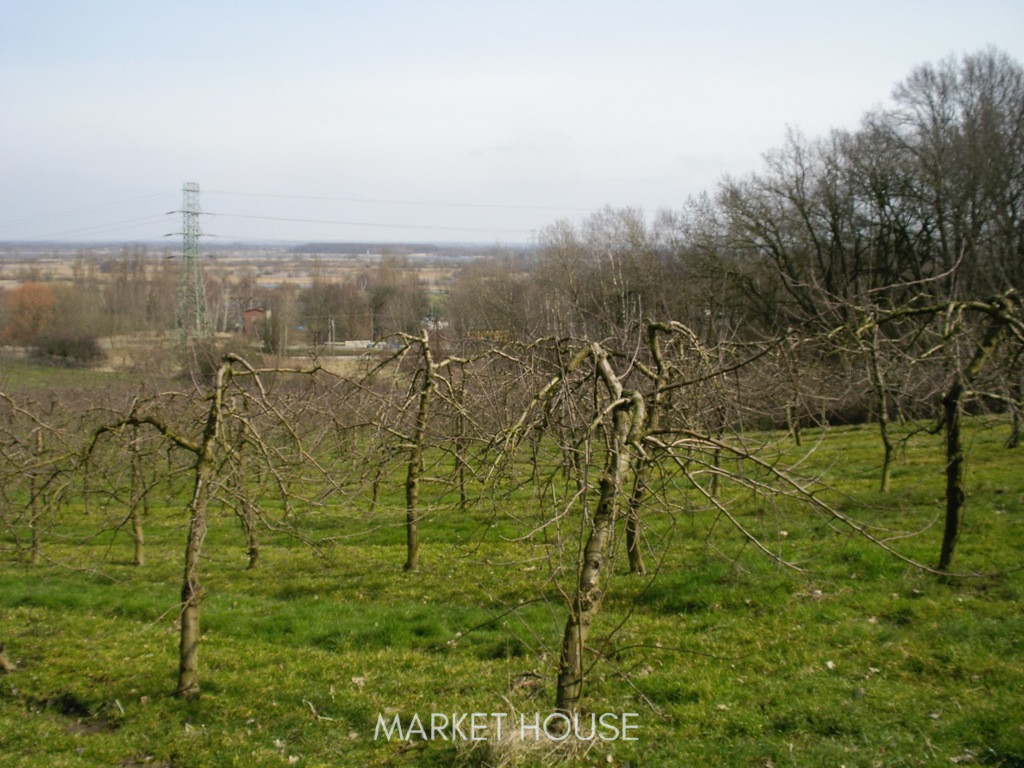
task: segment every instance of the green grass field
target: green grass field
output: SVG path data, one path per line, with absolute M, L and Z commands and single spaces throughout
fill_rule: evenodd
M 125 371 L 110 371 L 79 367 L 65 367 L 50 365 L 40 365 L 22 358 L 2 355 L 0 359 L 0 391 L 8 395 L 30 395 L 36 398 L 48 397 L 52 394 L 62 397 L 74 397 L 96 391 L 129 386 L 137 383 L 141 377 Z
M 529 493 L 462 515 L 453 508 L 433 512 L 422 524 L 422 570 L 405 574 L 400 480 L 396 477 L 373 516 L 352 508 L 320 509 L 299 524 L 312 538 L 350 534 L 315 549 L 281 533 L 264 533 L 260 568 L 247 572 L 244 539 L 234 518 L 216 516 L 206 546 L 200 699 L 188 702 L 171 697 L 177 669 L 177 612 L 186 521 L 178 501 L 151 509 L 146 525 L 147 565 L 133 567 L 128 533 L 111 530 L 102 511 L 63 510 L 44 535 L 44 564 L 29 566 L 6 532 L 0 563 L 0 637 L 18 670 L 0 678 L 0 766 L 462 766 L 550 764 L 551 756 L 528 745 L 374 738 L 378 719 L 437 713 L 550 713 L 566 606 L 556 595 L 572 583 L 573 573 L 552 574 L 548 551 L 538 541 L 518 542 L 516 516 L 529 517 Z M 822 516 L 782 504 L 764 510 L 736 495 L 725 497 L 740 520 L 808 574 L 781 569 L 707 509 L 650 516 L 649 577 L 629 577 L 621 550 L 592 639 L 595 653 L 583 696 L 586 713 L 635 713 L 636 741 L 596 740 L 571 750 L 571 764 L 633 766 L 1024 766 L 1024 573 L 1024 482 L 1019 451 L 1004 450 L 1005 426 L 977 422 L 970 433 L 968 512 L 955 569 L 978 576 L 948 579 L 917 571 Z M 830 429 L 802 468 L 829 483 L 828 500 L 844 513 L 869 521 L 903 553 L 934 565 L 941 535 L 943 464 L 941 437 L 917 436 L 902 452 L 889 495 L 876 492 L 880 446 L 871 427 Z

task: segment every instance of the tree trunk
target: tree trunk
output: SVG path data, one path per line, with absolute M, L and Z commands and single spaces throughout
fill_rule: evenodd
M 136 443 L 138 436 L 138 428 L 133 429 L 133 438 L 130 443 L 132 468 L 131 517 L 131 526 L 133 542 L 133 563 L 137 566 L 144 566 L 144 536 L 140 508 L 140 504 L 145 508 L 147 498 L 141 460 Z
M 797 412 L 797 407 L 791 403 L 787 403 L 785 407 L 785 411 L 788 431 L 792 437 L 796 446 L 802 446 L 802 441 L 800 417 Z
M 894 454 L 894 446 L 889 430 L 889 408 L 888 397 L 878 356 L 879 332 L 877 324 L 872 327 L 873 336 L 868 351 L 868 366 L 876 401 L 880 436 L 883 446 L 883 462 L 881 471 L 880 488 L 881 493 L 886 493 L 890 490 L 891 468 L 892 461 Z
M 145 561 L 144 554 L 144 535 L 140 512 L 137 506 L 133 506 L 131 513 L 131 522 L 134 554 L 133 559 L 133 564 L 137 566 L 143 566 Z
M 411 572 L 418 570 L 419 559 L 418 514 L 419 484 L 421 448 L 417 446 L 411 449 L 407 469 L 406 490 L 406 533 L 407 557 L 404 567 L 404 571 Z
M 384 467 L 382 464 L 376 471 L 371 484 L 371 499 L 369 512 L 371 515 L 375 512 L 379 496 L 379 491 L 384 471 Z
M 245 451 L 244 442 L 240 436 L 236 452 L 237 457 L 234 469 L 236 480 L 236 492 L 241 506 L 236 510 L 245 535 L 248 561 L 246 570 L 254 570 L 257 566 L 260 552 L 260 548 L 257 521 L 257 511 L 249 492 L 247 483 L 250 473 Z
M 944 571 L 951 567 L 956 547 L 962 527 L 966 495 L 964 480 L 964 456 L 961 433 L 962 411 L 962 400 L 965 388 L 978 376 L 987 360 L 997 347 L 1006 323 L 1005 315 L 995 311 L 991 316 L 991 321 L 971 360 L 960 376 L 952 385 L 943 398 L 944 422 L 946 433 L 946 509 L 945 524 L 939 562 L 936 569 Z M 993 302 L 998 309 L 1000 304 Z
M 644 422 L 644 403 L 639 393 L 629 393 L 627 402 L 621 402 L 614 408 L 612 433 L 604 471 L 599 483 L 599 499 L 591 520 L 579 568 L 577 589 L 566 624 L 561 647 L 556 696 L 556 711 L 571 715 L 577 712 L 584 682 L 584 655 L 589 632 L 602 600 L 602 574 L 616 522 L 620 495 L 631 466 L 631 438 L 635 437 L 634 430 Z M 595 364 L 613 399 L 618 401 L 624 397 L 621 385 L 608 363 L 606 353 L 595 345 L 594 350 Z
M 640 523 L 639 510 L 642 503 L 646 488 L 646 476 L 648 472 L 648 467 L 645 461 L 635 473 L 633 487 L 630 497 L 625 527 L 626 543 L 630 573 L 640 576 L 647 574 L 640 539 Z
M 880 431 L 882 436 L 883 446 L 883 462 L 881 471 L 879 491 L 883 493 L 888 493 L 890 489 L 892 464 L 894 453 L 894 447 L 891 442 L 891 439 L 886 428 L 880 425 Z
M 200 582 L 200 560 L 203 544 L 207 531 L 207 504 L 210 484 L 214 471 L 214 447 L 220 431 L 223 393 L 230 376 L 230 363 L 225 362 L 218 369 L 214 391 L 201 443 L 196 452 L 193 494 L 189 504 L 189 528 L 185 552 L 185 561 L 181 597 L 181 630 L 179 646 L 179 671 L 176 695 L 188 699 L 198 697 L 199 691 L 198 647 L 200 640 L 200 606 L 204 592 Z
M 530 458 L 531 470 L 529 478 L 529 482 L 533 483 L 537 481 L 539 477 L 539 464 L 541 441 L 544 432 L 541 429 L 533 428 L 530 432 L 529 436 L 530 444 Z
M 459 510 L 464 515 L 467 510 L 468 499 L 466 481 L 466 459 L 465 455 L 467 448 L 465 416 L 464 408 L 465 402 L 465 383 L 464 378 L 458 390 L 458 397 L 456 417 L 456 435 L 454 440 L 455 458 L 455 469 L 459 495 Z
M 961 531 L 966 494 L 964 484 L 964 458 L 961 434 L 962 411 L 961 402 L 963 386 L 957 381 L 943 399 L 944 417 L 944 426 L 946 434 L 946 507 L 945 524 L 938 569 L 947 571 L 952 563 L 956 545 Z
M 248 561 L 247 566 L 247 570 L 252 570 L 257 567 L 260 553 L 260 546 L 254 510 L 250 502 L 246 499 L 244 515 L 244 525 L 245 529 Z
M 245 536 L 248 561 L 246 570 L 254 570 L 258 564 L 260 549 L 259 537 L 257 527 L 257 519 L 256 510 L 245 487 L 246 476 L 244 466 L 239 470 L 239 485 L 237 492 L 240 497 L 241 508 L 236 511 Z
M 1024 387 L 1022 387 L 1021 381 L 1017 380 L 1011 388 L 1011 431 L 1006 444 L 1007 448 L 1012 449 L 1018 447 L 1021 441 L 1022 425 L 1022 417 L 1021 410 L 1024 405 Z
M 38 565 L 41 559 L 41 522 L 43 507 L 40 498 L 42 490 L 37 473 L 33 471 L 30 486 L 30 520 L 31 540 L 30 561 L 32 565 Z M 36 440 L 35 449 L 36 464 L 41 464 L 44 447 L 42 430 L 40 426 L 35 431 Z
M 640 512 L 647 490 L 647 482 L 654 459 L 653 455 L 640 453 L 633 461 L 634 482 L 630 495 L 625 527 L 627 555 L 631 574 L 645 576 L 646 570 L 640 538 Z M 658 336 L 659 332 L 670 332 L 673 326 L 656 323 L 650 323 L 646 329 L 647 341 L 655 366 L 653 374 L 654 388 L 650 398 L 650 406 L 642 415 L 641 421 L 634 423 L 633 428 L 638 434 L 638 440 L 659 429 L 664 396 L 663 389 L 668 380 L 668 372 L 665 365 Z
M 423 331 L 421 341 L 424 363 L 422 371 L 423 381 L 421 386 L 414 433 L 411 444 L 407 468 L 406 491 L 406 513 L 407 559 L 403 569 L 408 572 L 413 572 L 418 569 L 419 561 L 418 520 L 419 480 L 422 470 L 423 449 L 427 428 L 431 398 L 434 386 L 434 378 L 433 361 L 427 332 Z
M 39 565 L 41 558 L 41 541 L 40 520 L 41 514 L 38 500 L 35 490 L 33 490 L 30 515 L 31 539 L 30 562 L 33 565 Z
M 721 454 L 721 448 L 716 445 L 712 453 L 712 464 L 713 468 L 710 485 L 709 492 L 712 498 L 718 498 L 720 491 L 720 480 Z M 722 436 L 718 435 L 719 439 Z
M 197 461 L 195 486 L 190 508 L 190 520 L 185 555 L 184 575 L 181 596 L 182 601 L 178 684 L 176 695 L 183 698 L 196 698 L 199 694 L 198 648 L 200 639 L 200 608 L 203 592 L 200 582 L 199 567 L 203 542 L 207 531 L 206 506 L 206 487 L 213 463 L 205 461 L 201 457 Z

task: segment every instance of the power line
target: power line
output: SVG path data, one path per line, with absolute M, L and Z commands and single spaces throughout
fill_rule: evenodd
M 459 233 L 528 238 L 534 235 L 536 230 L 495 227 L 399 223 L 355 220 L 209 212 L 205 215 L 245 220 L 413 231 Z M 488 203 L 383 199 L 246 192 L 220 190 L 206 193 L 241 197 L 313 201 L 355 204 L 374 204 L 400 206 L 458 208 L 482 210 L 536 211 L 589 213 L 596 209 L 562 206 L 509 205 Z M 23 217 L 0 223 L 0 227 L 5 227 L 39 223 L 163 199 L 165 194 L 151 194 L 119 201 L 29 217 Z M 149 215 L 99 224 L 93 224 L 29 238 L 35 240 L 46 240 L 85 235 L 96 236 L 110 232 L 117 232 L 163 220 L 160 216 Z M 304 239 L 278 239 L 279 242 L 304 242 Z M 175 215 L 181 211 L 169 211 Z
M 409 224 L 401 224 L 374 222 L 300 218 L 209 212 L 208 215 L 219 217 L 294 223 L 334 225 L 339 226 L 352 226 L 415 230 L 426 230 L 452 232 L 498 233 L 506 234 L 527 235 L 532 233 L 526 230 L 457 226 Z
M 29 238 L 35 240 L 48 240 L 86 234 L 96 235 L 108 232 L 121 231 L 127 229 L 132 229 L 143 224 L 153 224 L 166 221 L 164 214 L 147 216 L 87 226 Z
M 20 226 L 45 222 L 57 219 L 83 215 L 116 208 L 121 208 L 145 202 L 149 202 L 161 198 L 167 198 L 165 193 L 149 195 L 64 211 L 55 212 L 11 219 L 0 221 L 0 227 Z
M 405 206 L 511 210 L 592 213 L 599 209 L 568 206 L 546 206 L 534 205 L 440 201 L 407 200 L 379 198 L 363 198 L 282 194 L 255 192 L 245 192 L 218 190 L 207 190 L 206 194 L 216 194 L 245 197 L 252 197 L 314 201 L 368 204 L 401 205 Z

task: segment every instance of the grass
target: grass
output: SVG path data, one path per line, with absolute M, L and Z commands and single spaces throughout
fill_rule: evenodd
M 46 563 L 28 567 L 10 546 L 0 554 L 0 636 L 19 669 L 0 679 L 0 753 L 3 766 L 465 766 L 550 764 L 545 752 L 526 749 L 499 754 L 493 745 L 374 740 L 377 718 L 446 712 L 549 713 L 565 606 L 551 595 L 573 581 L 571 572 L 552 582 L 542 547 L 511 540 L 518 529 L 510 514 L 435 512 L 422 523 L 422 572 L 402 574 L 401 488 L 392 483 L 374 520 L 355 510 L 326 510 L 304 522 L 307 532 L 323 536 L 377 526 L 372 534 L 313 549 L 281 534 L 264 533 L 260 568 L 247 572 L 243 538 L 234 519 L 215 518 L 205 550 L 201 698 L 187 703 L 168 695 L 176 681 L 177 605 L 185 527 L 177 506 L 155 507 L 147 522 L 147 565 L 132 567 L 127 533 L 94 535 L 98 521 L 68 509 L 44 540 Z M 571 753 L 570 764 L 637 766 L 1024 766 L 1024 613 L 1024 576 L 1016 569 L 1024 543 L 1024 490 L 1019 453 L 1004 450 L 1005 427 L 978 421 L 971 430 L 968 515 L 956 562 L 958 570 L 989 575 L 943 580 L 911 568 L 827 520 L 785 503 L 763 508 L 726 496 L 745 524 L 810 571 L 806 576 L 781 569 L 707 511 L 649 517 L 651 543 L 668 542 L 647 557 L 655 577 L 628 577 L 621 551 L 592 637 L 594 652 L 583 703 L 587 713 L 637 713 L 639 741 L 600 741 Z M 874 430 L 863 427 L 829 430 L 801 469 L 829 481 L 829 502 L 880 530 L 920 532 L 892 543 L 927 564 L 935 561 L 941 534 L 942 457 L 939 437 L 916 437 L 895 469 L 891 494 L 876 492 L 880 448 Z M 528 516 L 523 495 L 503 511 Z
M 130 373 L 83 367 L 68 367 L 57 365 L 43 365 L 6 354 L 0 357 L 0 391 L 12 396 L 23 395 L 40 396 L 58 392 L 62 398 L 79 392 L 89 392 L 128 385 L 138 381 L 139 377 Z

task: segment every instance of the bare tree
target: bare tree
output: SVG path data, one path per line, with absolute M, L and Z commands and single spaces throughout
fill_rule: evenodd
M 589 350 L 599 379 L 607 391 L 612 421 L 604 469 L 599 481 L 598 497 L 581 557 L 577 586 L 568 617 L 561 646 L 555 707 L 558 711 L 572 713 L 577 711 L 583 687 L 584 671 L 584 654 L 591 626 L 600 606 L 603 595 L 602 586 L 604 571 L 620 505 L 620 498 L 629 476 L 634 452 L 638 447 L 638 437 L 645 419 L 645 406 L 643 398 L 638 392 L 625 390 L 619 378 L 610 365 L 607 352 L 598 344 L 593 344 Z
M 973 389 L 986 366 L 995 358 L 1001 344 L 1008 335 L 1017 340 L 1018 347 L 1024 341 L 1024 317 L 1019 296 L 1014 289 L 986 301 L 952 301 L 933 304 L 912 304 L 882 313 L 867 313 L 867 318 L 856 333 L 873 335 L 869 350 L 877 350 L 878 326 L 908 318 L 922 318 L 925 323 L 941 318 L 943 326 L 942 339 L 937 346 L 945 353 L 949 370 L 947 383 L 943 387 L 940 427 L 945 431 L 946 477 L 946 506 L 944 532 L 937 569 L 946 572 L 951 566 L 963 523 L 966 495 L 964 466 L 965 460 L 962 432 L 963 407 L 965 399 L 987 393 Z M 967 314 L 985 318 L 986 323 L 979 336 L 972 338 L 970 326 L 964 327 Z M 887 488 L 887 470 L 892 447 L 887 428 L 883 427 L 884 445 L 886 453 L 883 469 L 883 491 Z M 957 355 L 958 335 L 968 339 L 968 356 Z M 880 374 L 872 372 L 880 387 Z
M 0 428 L 0 506 L 0 521 L 6 527 L 18 549 L 24 550 L 31 565 L 39 564 L 43 557 L 43 542 L 44 526 L 62 504 L 71 480 L 67 459 L 74 452 L 69 443 L 70 432 L 63 422 L 69 415 L 59 411 L 57 402 L 51 403 L 49 415 L 39 403 L 17 399 L 0 391 L 0 405 L 5 413 L 4 426 Z M 29 539 L 27 545 L 21 542 L 19 532 L 28 529 Z
M 547 355 L 520 359 L 533 366 L 534 393 L 517 418 L 503 428 L 500 444 L 504 452 L 533 451 L 528 439 L 540 426 L 551 449 L 556 441 L 568 441 L 560 449 L 577 457 L 566 475 L 548 467 L 535 482 L 538 515 L 522 514 L 523 541 L 538 541 L 549 551 L 547 582 L 556 584 L 567 613 L 558 651 L 555 709 L 568 714 L 579 710 L 589 669 L 603 658 L 601 647 L 611 641 L 602 636 L 594 648 L 592 634 L 605 598 L 614 587 L 612 567 L 620 524 L 626 531 L 626 550 L 635 549 L 642 516 L 656 511 L 667 516 L 667 530 L 675 530 L 673 519 L 700 509 L 709 512 L 715 522 L 722 519 L 746 544 L 783 567 L 802 570 L 785 554 L 783 538 L 757 517 L 752 521 L 739 511 L 753 502 L 760 509 L 776 507 L 779 516 L 801 513 L 847 528 L 888 553 L 922 570 L 938 572 L 901 554 L 886 540 L 893 532 L 879 532 L 827 503 L 827 488 L 817 479 L 799 475 L 799 465 L 816 445 L 805 445 L 803 455 L 792 456 L 790 442 L 745 435 L 744 424 L 753 417 L 749 405 L 734 400 L 741 397 L 740 389 L 723 387 L 725 379 L 757 377 L 760 365 L 785 342 L 775 339 L 759 344 L 721 342 L 716 350 L 707 349 L 687 326 L 672 322 L 652 324 L 633 342 L 550 340 Z M 659 561 L 672 541 L 667 533 L 651 555 Z M 660 566 L 645 578 L 658 579 Z
M 439 385 L 443 385 L 443 399 L 450 404 L 455 403 L 457 417 L 465 420 L 465 411 L 454 399 L 459 388 L 451 383 L 450 370 L 458 364 L 466 364 L 466 359 L 451 356 L 438 360 L 428 331 L 423 329 L 418 336 L 399 334 L 394 337 L 402 344 L 370 372 L 363 385 L 369 389 L 379 387 L 382 372 L 394 364 L 390 384 L 383 389 L 378 412 L 375 418 L 379 426 L 378 433 L 384 437 L 397 439 L 405 455 L 405 481 L 404 485 L 406 549 L 405 571 L 413 572 L 419 569 L 419 524 L 423 514 L 421 503 L 421 480 L 424 471 L 425 453 L 432 439 L 431 422 Z M 464 482 L 465 460 L 460 449 L 465 439 L 456 434 L 454 445 L 456 460 L 456 478 L 461 468 Z M 406 394 L 400 403 L 390 397 L 394 386 L 407 383 Z M 373 485 L 373 501 L 375 505 L 381 474 L 387 466 L 385 462 L 378 465 L 379 471 Z M 386 458 L 394 453 L 389 447 L 381 446 Z M 411 372 L 404 369 L 411 360 L 413 367 Z M 447 438 L 437 442 L 451 442 Z
M 240 423 L 247 442 L 253 444 L 279 480 L 282 475 L 273 465 L 281 456 L 279 449 L 267 446 L 251 418 L 247 418 L 239 404 L 248 400 L 266 401 L 267 391 L 261 378 L 262 374 L 296 372 L 277 368 L 261 372 L 236 355 L 227 354 L 217 368 L 209 390 L 200 393 L 208 402 L 200 434 L 190 438 L 182 428 L 169 421 L 154 402 L 135 400 L 126 416 L 101 426 L 94 431 L 83 452 L 86 462 L 93 456 L 101 439 L 108 434 L 118 434 L 128 427 L 134 431 L 144 427 L 153 430 L 172 446 L 191 456 L 191 492 L 186 508 L 188 522 L 181 592 L 178 682 L 175 693 L 182 698 L 193 698 L 199 695 L 199 677 L 200 609 L 204 593 L 201 581 L 201 559 L 208 526 L 209 507 L 216 494 L 219 453 L 237 453 L 237 447 L 226 442 L 226 422 L 233 420 Z M 267 410 L 276 416 L 280 413 L 276 407 L 268 405 Z M 298 436 L 291 425 L 285 429 L 293 438 Z
M 1020 341 L 1024 341 L 1024 322 L 1020 314 L 1021 302 L 1014 291 L 1002 297 L 997 297 L 986 305 L 975 306 L 988 317 L 988 324 L 967 365 L 959 372 L 943 396 L 943 418 L 946 441 L 946 511 L 944 532 L 938 565 L 939 570 L 948 570 L 952 564 L 956 546 L 962 529 L 966 495 L 964 465 L 965 459 L 961 425 L 963 410 L 963 399 L 989 359 L 994 355 L 1002 337 L 1008 332 L 1014 332 Z

